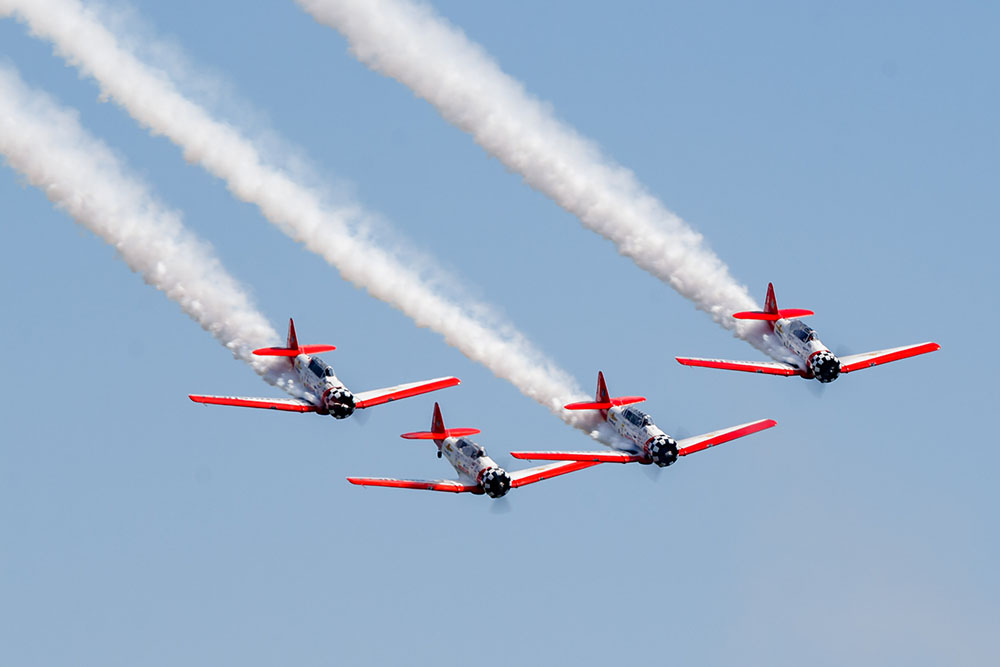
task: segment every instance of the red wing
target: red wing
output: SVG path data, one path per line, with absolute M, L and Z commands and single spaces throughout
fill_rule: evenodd
M 894 361 L 935 351 L 940 349 L 940 345 L 933 342 L 928 342 L 919 344 L 859 354 L 840 357 L 841 364 L 840 373 L 846 373 Z
M 315 412 L 318 408 L 304 400 L 292 398 L 285 399 L 281 398 L 276 399 L 222 396 L 189 395 L 190 399 L 195 402 L 206 404 L 225 405 L 298 412 Z
M 787 376 L 803 375 L 803 371 L 790 364 L 779 362 L 756 362 L 710 359 L 676 357 L 677 361 L 682 365 L 723 369 Z
M 685 456 L 702 450 L 776 426 L 776 421 L 769 419 L 764 419 L 685 439 L 678 441 L 678 456 Z
M 515 488 L 576 471 L 598 465 L 596 462 L 570 461 L 540 466 L 532 468 L 517 471 L 510 473 L 511 481 L 511 487 Z
M 388 478 L 348 477 L 348 481 L 353 484 L 365 486 L 374 486 L 426 490 L 459 493 L 465 492 L 482 493 L 482 489 L 477 484 L 467 484 L 452 480 L 411 480 Z
M 535 452 L 529 451 L 527 452 L 510 452 L 511 456 L 518 459 L 531 460 L 576 461 L 576 462 L 613 463 L 644 462 L 645 458 L 639 455 L 625 452 L 585 451 L 555 451 Z
M 429 380 L 362 392 L 355 394 L 356 408 L 365 408 L 454 386 L 460 384 L 460 380 L 455 377 L 444 377 Z

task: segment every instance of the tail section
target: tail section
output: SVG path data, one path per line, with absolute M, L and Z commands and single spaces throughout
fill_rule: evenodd
M 431 429 L 429 430 L 433 433 L 442 433 L 445 431 L 445 427 L 439 405 L 436 401 L 432 418 Z
M 814 311 L 803 309 L 786 309 L 778 310 L 772 282 L 769 283 L 765 301 L 765 306 L 763 311 L 746 311 L 734 313 L 733 317 L 737 319 L 763 320 L 772 323 L 779 319 L 808 316 L 814 314 Z
M 593 409 L 600 410 L 603 416 L 606 417 L 608 409 L 613 406 L 621 406 L 641 402 L 646 400 L 644 397 L 638 396 L 610 397 L 603 374 L 599 370 L 597 389 L 594 402 L 578 402 L 565 405 L 564 408 L 568 410 L 589 410 Z
M 610 397 L 602 371 L 599 371 L 597 388 L 595 396 L 598 403 L 605 403 L 610 402 Z
M 402 434 L 401 437 L 405 439 L 430 439 L 435 441 L 439 448 L 443 443 L 444 439 L 451 437 L 461 437 L 480 433 L 480 429 L 468 428 L 447 429 L 444 424 L 442 414 L 438 403 L 435 403 L 431 426 L 431 430 L 427 432 L 414 432 Z
M 765 300 L 764 313 L 770 315 L 777 315 L 779 311 L 776 304 L 776 300 L 773 287 L 773 283 L 769 283 Z
M 286 344 L 285 348 L 261 348 L 253 351 L 254 355 L 267 356 L 295 357 L 301 354 L 315 354 L 323 352 L 335 350 L 335 346 L 327 345 L 299 345 L 297 339 L 293 319 L 290 318 Z

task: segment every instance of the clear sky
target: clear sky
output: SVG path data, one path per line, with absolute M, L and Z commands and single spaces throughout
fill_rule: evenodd
M 479 440 L 502 466 L 517 469 L 509 449 L 588 448 L 595 444 L 395 310 L 347 284 L 322 260 L 291 241 L 166 141 L 151 136 L 14 21 L 0 21 L 0 57 L 79 116 L 206 239 L 279 330 L 294 315 L 301 342 L 336 344 L 326 358 L 356 391 L 450 373 L 463 378 L 461 387 L 371 410 L 366 422 L 194 405 L 188 392 L 279 396 L 166 299 L 7 167 L 0 169 L 5 376 L 0 403 L 0 662 L 13 665 L 346 664 L 637 663 L 784 665 L 984 664 L 995 661 L 1000 592 L 996 480 L 1000 457 L 994 432 L 998 266 L 998 10 L 980 3 L 747 3 L 434 2 L 434 6 L 566 121 L 636 175 L 665 205 L 689 221 L 759 300 L 772 280 L 780 306 L 815 309 L 811 323 L 835 351 L 860 352 L 935 339 L 938 353 L 841 378 L 820 393 L 805 381 L 680 367 L 673 355 L 763 359 L 494 160 L 402 85 L 372 72 L 348 55 L 344 40 L 289 2 L 256 2 L 132 1 L 136 19 L 185 54 L 191 70 L 218 82 L 216 108 L 296 146 L 315 168 L 314 177 L 384 217 L 404 242 L 436 259 L 470 293 L 496 307 L 590 392 L 600 368 L 615 394 L 642 394 L 660 427 L 682 437 L 768 416 L 780 422 L 773 430 L 686 459 L 656 475 L 639 466 L 604 466 L 514 491 L 500 510 L 484 497 L 353 487 L 345 475 L 452 477 L 429 443 L 399 440 L 398 433 L 427 428 L 435 398 L 449 425 L 481 427 Z

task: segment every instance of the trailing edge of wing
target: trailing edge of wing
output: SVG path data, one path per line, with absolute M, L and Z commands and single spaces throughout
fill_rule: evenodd
M 358 477 L 348 477 L 347 480 L 352 484 L 364 486 L 372 486 L 426 490 L 457 493 L 467 492 L 476 493 L 482 493 L 482 489 L 477 484 L 467 484 L 453 480 L 412 480 L 388 478 Z
M 771 419 L 764 419 L 744 424 L 685 439 L 678 441 L 678 456 L 685 456 L 736 439 L 776 426 L 777 422 Z
M 642 456 L 625 452 L 587 451 L 528 451 L 524 452 L 509 452 L 512 457 L 524 460 L 545 460 L 602 463 L 617 463 L 640 462 L 645 460 Z
M 371 390 L 355 394 L 357 408 L 365 408 L 454 386 L 460 384 L 460 380 L 456 377 L 443 377 L 434 379 L 399 385 L 393 387 Z
M 287 398 L 279 398 L 275 399 L 226 396 L 188 395 L 192 401 L 205 404 L 225 405 L 297 412 L 315 412 L 317 408 L 303 399 Z
M 787 376 L 802 375 L 802 371 L 794 366 L 780 362 L 755 362 L 714 359 L 675 357 L 680 364 L 688 366 L 703 367 Z
M 564 462 L 546 465 L 515 471 L 510 473 L 512 489 L 547 479 L 598 465 L 598 462 L 571 461 Z
M 840 373 L 846 373 L 887 363 L 939 350 L 941 345 L 933 342 L 926 342 L 919 344 L 906 346 L 859 354 L 840 357 L 841 364 Z

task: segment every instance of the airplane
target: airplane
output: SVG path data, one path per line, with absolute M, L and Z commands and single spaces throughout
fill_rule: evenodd
M 616 452 L 594 451 L 523 451 L 511 452 L 511 456 L 519 459 L 568 461 L 598 463 L 627 463 L 654 464 L 662 468 L 672 465 L 677 459 L 775 426 L 777 422 L 769 418 L 755 421 L 697 436 L 676 440 L 656 426 L 651 416 L 630 405 L 647 400 L 641 396 L 610 397 L 608 392 L 603 373 L 599 372 L 595 402 L 572 403 L 564 406 L 568 410 L 599 410 L 601 415 L 617 434 L 623 437 L 622 446 L 615 446 Z
M 282 348 L 261 348 L 253 351 L 255 355 L 287 357 L 307 391 L 307 398 L 258 398 L 229 396 L 189 395 L 190 400 L 198 403 L 218 405 L 227 405 L 304 413 L 313 412 L 323 415 L 329 414 L 336 419 L 348 418 L 357 409 L 364 409 L 389 402 L 430 392 L 460 384 L 458 377 L 444 377 L 353 394 L 336 376 L 332 367 L 320 358 L 312 355 L 337 349 L 330 345 L 302 345 L 298 343 L 293 320 L 290 318 L 286 346 Z
M 772 283 L 768 284 L 764 311 L 751 311 L 734 313 L 733 318 L 766 321 L 781 343 L 791 354 L 787 362 L 777 361 L 754 362 L 682 357 L 675 357 L 681 365 L 724 369 L 787 376 L 797 375 L 806 379 L 816 379 L 822 383 L 832 382 L 840 375 L 906 358 L 928 353 L 940 349 L 940 344 L 929 342 L 859 354 L 846 355 L 839 358 L 820 341 L 815 331 L 796 318 L 815 314 L 811 310 L 799 309 L 778 309 Z
M 435 403 L 430 431 L 407 433 L 400 437 L 407 439 L 432 439 L 437 446 L 437 457 L 446 457 L 458 474 L 459 480 L 415 480 L 390 478 L 348 477 L 349 482 L 356 485 L 388 487 L 460 493 L 484 494 L 492 498 L 502 498 L 509 490 L 568 473 L 594 466 L 597 462 L 562 462 L 511 472 L 507 472 L 488 456 L 484 448 L 465 436 L 481 433 L 479 429 L 469 428 L 446 429 L 439 406 Z

